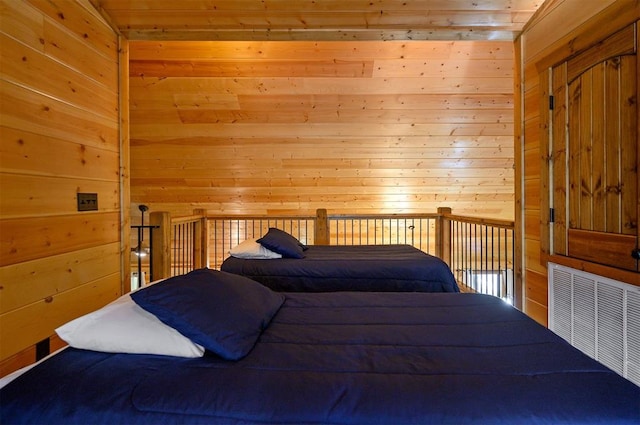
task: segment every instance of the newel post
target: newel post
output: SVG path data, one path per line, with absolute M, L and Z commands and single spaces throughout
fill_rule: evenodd
M 208 214 L 206 209 L 194 209 L 194 215 L 200 216 L 200 219 L 195 222 L 194 241 L 194 267 L 195 269 L 209 266 L 208 247 L 208 239 L 209 235 L 208 226 Z
M 450 266 L 451 254 L 451 222 L 447 215 L 452 213 L 452 209 L 448 207 L 439 207 L 437 210 L 438 216 L 436 223 L 436 252 L 437 256 Z
M 326 209 L 316 209 L 315 235 L 315 245 L 329 245 L 330 240 L 329 231 L 328 217 Z
M 153 232 L 152 241 L 151 253 L 152 259 L 152 273 L 154 280 L 171 277 L 171 236 L 172 228 L 170 214 L 167 212 L 150 212 L 150 226 L 156 226 L 150 230 Z

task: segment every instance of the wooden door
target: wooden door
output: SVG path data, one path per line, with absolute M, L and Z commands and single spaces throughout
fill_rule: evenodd
M 550 179 L 553 217 L 553 253 L 638 272 L 638 261 L 632 254 L 638 247 L 638 218 L 640 209 L 638 193 L 638 117 L 637 94 L 638 84 L 635 24 L 613 35 L 591 48 L 553 68 L 551 82 L 552 89 L 551 108 L 552 178 Z

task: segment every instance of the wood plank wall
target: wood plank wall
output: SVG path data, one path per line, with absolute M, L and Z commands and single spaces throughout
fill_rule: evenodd
M 148 204 L 152 211 L 164 210 L 184 216 L 201 207 L 213 213 L 284 214 L 313 214 L 318 207 L 333 212 L 376 213 L 435 212 L 438 206 L 452 207 L 455 213 L 513 220 L 514 200 L 513 85 L 514 43 L 502 41 L 382 41 L 164 42 L 130 41 L 131 172 L 132 221 L 139 221 L 138 203 Z
M 638 2 L 634 0 L 609 0 L 591 1 L 556 0 L 546 2 L 529 23 L 519 40 L 523 58 L 523 109 L 521 118 L 523 123 L 522 148 L 522 162 L 518 161 L 518 166 L 522 172 L 523 200 L 519 200 L 523 205 L 524 240 L 523 242 L 525 278 L 525 298 L 524 307 L 527 314 L 543 324 L 547 324 L 548 285 L 547 280 L 547 269 L 544 262 L 540 234 L 548 229 L 541 229 L 542 216 L 546 213 L 540 210 L 540 192 L 546 188 L 541 178 L 541 164 L 545 154 L 540 147 L 540 132 L 545 130 L 541 118 L 541 99 L 545 88 L 540 85 L 541 62 L 552 65 L 554 60 L 559 61 L 599 40 L 599 38 L 624 26 L 621 22 L 627 21 L 633 10 L 638 8 Z
M 4 376 L 10 369 L 35 361 L 32 345 L 53 335 L 56 327 L 80 315 L 100 307 L 118 296 L 121 290 L 120 262 L 120 213 L 118 73 L 118 37 L 86 1 L 0 0 L 0 40 L 1 44 L 0 91 L 1 158 L 0 181 L 0 374 Z M 98 193 L 98 211 L 77 212 L 77 192 Z

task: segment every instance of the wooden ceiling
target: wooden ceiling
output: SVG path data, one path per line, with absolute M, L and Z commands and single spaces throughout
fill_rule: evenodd
M 514 40 L 525 24 L 542 4 L 544 0 L 90 0 L 97 9 L 130 40 L 236 40 L 241 41 L 298 40 Z

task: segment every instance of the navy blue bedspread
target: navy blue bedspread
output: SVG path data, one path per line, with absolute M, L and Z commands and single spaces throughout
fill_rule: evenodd
M 251 278 L 276 291 L 301 292 L 362 291 L 393 292 L 460 292 L 455 279 L 447 264 L 440 259 L 408 245 L 321 246 L 312 244 L 305 252 L 305 258 L 299 259 L 288 258 L 276 259 L 241 259 L 233 257 L 227 258 L 221 266 L 221 270 Z
M 211 355 L 196 359 L 144 355 L 112 354 L 68 349 L 41 364 L 0 390 L 0 422 L 5 425 L 17 423 L 40 424 L 175 424 L 469 424 L 640 424 L 640 388 L 574 349 L 556 335 L 498 299 L 476 294 L 382 293 L 342 292 L 313 294 L 300 293 L 286 294 L 286 301 L 247 358 L 230 362 Z

